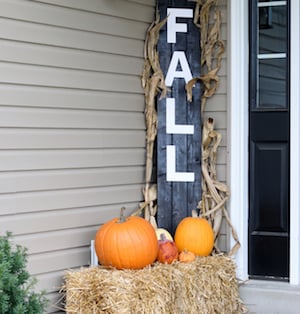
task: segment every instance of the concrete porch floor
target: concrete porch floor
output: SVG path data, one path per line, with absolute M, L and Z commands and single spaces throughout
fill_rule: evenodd
M 249 280 L 240 286 L 240 296 L 249 311 L 248 314 L 300 314 L 300 286 L 291 285 L 288 283 L 269 281 Z

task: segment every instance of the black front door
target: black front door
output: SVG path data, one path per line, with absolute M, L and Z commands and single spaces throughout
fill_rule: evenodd
M 288 93 L 289 61 L 289 46 L 288 33 L 289 1 L 266 1 L 250 0 L 250 71 L 249 146 L 249 272 L 250 278 L 279 279 L 287 280 L 289 276 L 289 144 L 289 97 Z

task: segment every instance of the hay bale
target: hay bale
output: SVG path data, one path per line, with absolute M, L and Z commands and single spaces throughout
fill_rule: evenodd
M 77 271 L 67 271 L 65 278 L 65 285 L 63 289 L 66 295 L 65 309 L 67 313 L 81 313 L 88 314 L 109 313 L 113 314 L 134 313 L 157 314 L 168 313 L 172 314 L 181 313 L 197 314 L 202 313 L 245 313 L 246 309 L 239 297 L 234 263 L 229 257 L 221 256 L 197 257 L 195 261 L 187 264 L 176 262 L 171 265 L 158 263 L 140 270 L 122 270 L 108 269 L 101 266 L 88 268 Z

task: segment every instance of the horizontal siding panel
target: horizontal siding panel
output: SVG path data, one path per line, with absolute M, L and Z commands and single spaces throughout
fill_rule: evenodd
M 65 250 L 78 247 L 86 247 L 90 246 L 90 241 L 95 238 L 96 233 L 100 225 L 95 227 L 90 227 L 76 228 L 69 230 L 55 230 L 57 231 L 43 233 L 38 236 L 32 234 L 19 237 L 14 237 L 14 241 L 20 245 L 28 249 L 28 254 L 36 254 L 46 252 L 56 251 L 61 250 Z
M 141 58 L 109 54 L 105 53 L 58 47 L 54 47 L 42 45 L 20 42 L 14 42 L 7 40 L 0 40 L 0 60 L 12 63 L 25 63 L 29 64 L 74 69 L 80 69 L 94 71 L 98 71 L 110 73 L 115 73 L 133 75 L 140 75 L 143 67 L 143 59 Z
M 227 41 L 228 30 L 227 29 L 227 24 L 225 23 L 221 23 L 221 27 L 220 38 L 222 40 Z
M 218 89 L 216 91 L 215 95 L 213 97 L 216 95 L 220 95 L 218 94 L 224 95 L 224 99 L 225 98 L 227 97 L 225 96 L 227 91 L 227 82 L 226 77 L 220 75 L 219 77 L 220 79 Z
M 47 67 L 0 62 L 0 83 L 21 84 L 56 87 L 73 88 L 92 90 L 112 91 L 121 92 L 142 93 L 141 81 L 139 76 L 135 76 L 97 72 L 78 70 L 62 69 Z
M 74 8 L 86 11 L 99 13 L 133 20 L 137 20 L 145 22 L 151 22 L 154 14 L 155 0 L 148 0 L 148 6 L 143 5 L 145 1 L 140 4 L 139 2 L 134 3 L 124 0 L 105 1 L 93 0 L 88 0 L 83 2 L 82 0 L 74 0 L 71 2 L 68 0 L 38 0 L 37 2 L 52 4 L 65 7 Z
M 225 235 L 226 234 L 227 234 L 228 229 L 230 229 L 224 216 L 223 215 L 223 219 L 221 224 L 220 233 Z
M 226 252 L 228 251 L 227 248 L 228 247 L 227 242 L 228 242 L 227 239 L 227 235 L 225 235 L 221 234 L 218 239 L 217 243 L 219 248 L 222 252 Z
M 222 182 L 226 182 L 226 178 L 227 166 L 222 164 L 217 164 L 216 168 L 217 176 L 218 181 Z
M 49 272 L 44 274 L 42 274 L 35 276 L 38 280 L 36 285 L 35 287 L 37 291 L 40 291 L 45 290 L 49 293 L 51 293 L 56 292 L 60 290 L 64 282 L 64 280 L 63 279 L 66 273 L 67 269 L 65 270 L 57 271 L 53 272 Z M 79 269 L 79 267 L 76 268 Z
M 40 274 L 46 272 L 50 272 L 60 270 L 65 270 L 70 268 L 77 267 L 83 265 L 89 265 L 90 261 L 90 251 L 89 247 L 83 247 L 81 248 L 77 248 L 60 251 L 57 251 L 40 254 L 29 255 L 27 268 L 30 273 L 34 275 Z
M 139 57 L 143 56 L 143 40 L 118 37 L 109 35 L 69 29 L 50 26 L 0 18 L 0 38 L 10 40 L 48 45 L 85 50 L 102 52 Z
M 220 133 L 222 135 L 222 139 L 220 145 L 220 147 L 227 147 L 227 142 L 228 144 L 227 137 L 227 130 L 221 129 L 217 129 L 216 131 Z
M 62 303 L 64 302 L 62 293 L 59 293 L 55 292 L 53 293 L 48 293 L 46 296 L 49 302 L 48 306 L 47 311 L 48 314 L 60 314 L 65 313 Z
M 47 169 L 60 169 L 83 168 L 108 167 L 119 166 L 145 165 L 145 149 L 129 149 L 125 150 L 119 149 L 102 150 L 92 149 L 90 150 L 32 150 L 24 151 L 20 150 L 8 151 L 2 151 L 0 154 L 0 171 L 11 171 Z
M 219 0 L 218 3 L 219 7 L 227 7 L 227 0 Z
M 123 201 L 118 204 L 113 201 L 109 204 L 80 208 L 73 208 L 68 210 L 62 209 L 55 211 L 30 213 L 26 213 L 15 215 L 2 216 L 0 220 L 1 232 L 3 232 L 7 230 L 12 232 L 15 237 L 16 235 L 16 241 L 20 241 L 20 243 L 28 244 L 30 249 L 34 251 L 42 252 L 44 247 L 36 247 L 34 242 L 30 242 L 30 237 L 36 237 L 36 241 L 40 241 L 37 239 L 42 237 L 51 238 L 56 231 L 59 234 L 66 232 L 70 234 L 73 232 L 76 238 L 76 229 L 81 228 L 90 227 L 92 231 L 101 224 L 115 217 L 119 216 L 120 208 L 125 205 L 126 209 L 126 215 L 130 215 L 137 207 L 137 202 L 129 203 Z M 53 241 L 50 240 L 49 246 L 53 245 Z M 46 232 L 43 235 L 42 232 Z
M 138 111 L 143 112 L 144 108 L 144 95 L 140 94 L 120 93 L 113 93 L 105 91 L 89 91 L 70 89 L 56 88 L 36 86 L 25 86 L 4 84 L 0 84 L 0 104 L 5 105 L 29 107 L 52 108 L 92 109 L 99 110 L 122 111 Z
M 45 108 L 41 109 L 35 108 L 0 107 L 0 124 L 2 127 L 35 128 L 67 128 L 90 129 L 132 129 L 145 130 L 145 125 L 144 114 L 140 112 L 127 112 L 82 110 L 72 110 L 62 109 L 58 110 Z
M 227 101 L 225 96 L 221 94 L 217 94 L 210 98 L 208 99 L 206 104 L 205 111 L 214 111 L 212 112 L 226 111 L 227 105 Z
M 90 148 L 138 148 L 145 147 L 145 132 L 137 130 L 132 131 L 122 130 L 77 130 L 55 129 L 36 129 L 4 128 L 1 130 L 0 145 L 0 149 L 67 149 Z
M 34 191 L 52 190 L 63 189 L 96 187 L 129 184 L 142 184 L 144 180 L 144 167 L 119 167 L 115 168 L 83 169 L 42 171 L 10 172 L 0 173 L 0 194 L 7 193 L 25 192 Z
M 227 154 L 226 153 L 226 147 L 219 146 L 217 154 L 217 164 L 222 165 L 226 165 Z
M 155 1 L 151 0 L 127 0 L 128 2 L 137 3 L 152 7 L 155 5 Z
M 38 23 L 57 26 L 63 28 L 69 28 L 93 32 L 98 32 L 101 30 L 101 34 L 108 34 L 123 37 L 140 39 L 144 40 L 144 31 L 146 23 L 145 21 L 130 20 L 109 15 L 100 14 L 67 8 L 58 7 L 51 5 L 40 4 L 32 1 L 8 0 L 1 0 L 1 7 L 0 16 L 3 17 L 19 20 L 29 21 L 33 23 Z
M 16 193 L 0 195 L 0 201 L 1 215 L 8 215 L 12 213 L 17 214 L 23 213 L 48 211 L 60 209 L 68 209 L 72 208 L 111 204 L 112 202 L 117 203 L 128 202 L 141 199 L 142 197 L 141 192 L 144 185 L 127 185 L 123 186 L 119 186 L 95 188 L 81 189 L 61 190 L 25 193 Z

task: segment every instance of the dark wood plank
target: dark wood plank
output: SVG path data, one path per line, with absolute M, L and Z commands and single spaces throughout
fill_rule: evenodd
M 185 88 L 185 80 L 181 78 L 175 78 L 168 97 L 175 98 L 175 116 L 176 124 L 194 125 L 194 134 L 166 134 L 166 99 L 157 99 L 158 121 L 157 156 L 158 209 L 157 221 L 159 226 L 168 229 L 173 235 L 180 220 L 187 216 L 191 216 L 191 211 L 196 208 L 198 203 L 201 198 L 201 115 L 200 111 L 201 103 L 201 89 L 198 82 L 193 90 L 193 102 L 187 103 Z M 167 24 L 161 31 L 158 46 L 161 66 L 165 77 L 174 51 L 184 51 L 192 73 L 193 77 L 200 76 L 200 38 L 199 31 L 193 23 L 193 18 L 178 18 L 177 23 L 186 23 L 188 28 L 188 33 L 176 33 L 176 43 L 167 43 Z M 166 149 L 167 145 L 175 145 L 176 149 L 176 172 L 194 172 L 195 176 L 195 182 L 172 182 L 166 180 Z M 177 1 L 157 1 L 161 19 L 166 18 L 167 8 L 190 8 L 194 10 L 194 3 L 181 0 Z

